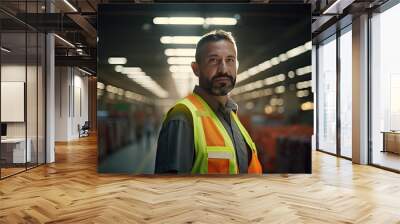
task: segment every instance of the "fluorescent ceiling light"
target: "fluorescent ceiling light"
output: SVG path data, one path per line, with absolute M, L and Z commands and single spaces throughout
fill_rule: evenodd
M 119 88 L 117 92 L 117 94 L 121 96 L 124 95 L 124 90 L 120 88 Z
M 311 84 L 311 80 L 307 81 L 299 82 L 296 84 L 297 89 L 303 89 L 311 87 L 312 83 Z
M 112 93 L 116 92 L 116 87 L 115 87 L 111 85 L 107 85 L 106 87 L 106 91 Z
M 126 74 L 130 74 L 143 72 L 142 71 L 140 67 L 123 67 L 121 73 Z
M 206 18 L 205 20 L 205 24 L 210 25 L 235 25 L 237 24 L 237 20 L 235 18 L 219 17 L 216 17 L 212 18 Z
M 311 41 L 310 41 L 298 46 L 284 53 L 282 53 L 270 59 L 252 67 L 238 74 L 237 79 L 237 83 L 239 83 L 248 78 L 279 64 L 282 62 L 311 50 L 312 49 L 312 45 Z
M 173 73 L 182 72 L 192 72 L 192 70 L 191 66 L 174 65 L 173 65 L 171 66 L 170 66 L 169 70 L 171 70 L 169 71 Z
M 264 71 L 264 70 L 268 69 L 273 66 L 270 60 L 266 61 L 258 65 L 258 67 L 260 71 Z
M 123 68 L 125 68 L 121 65 L 116 65 L 115 67 L 115 71 L 118 72 L 122 72 Z
M 190 64 L 195 61 L 195 58 L 193 57 L 170 57 L 167 59 L 167 63 L 170 64 L 178 64 L 182 65 L 183 64 Z
M 311 73 L 312 69 L 310 65 L 309 66 L 301 67 L 303 68 L 296 69 L 296 73 L 299 77 L 300 76 Z
M 196 43 L 200 40 L 201 36 L 162 36 L 160 39 L 161 43 L 166 44 L 198 44 Z
M 111 64 L 117 64 L 122 65 L 120 64 L 125 64 L 127 63 L 127 59 L 124 57 L 109 57 L 108 59 L 108 63 Z
M 275 93 L 280 94 L 284 93 L 285 91 L 285 86 L 278 86 L 276 87 L 275 88 Z
M 295 75 L 294 71 L 289 71 L 288 74 L 289 79 L 290 78 L 294 78 L 295 76 Z
M 142 79 L 145 77 L 149 77 L 143 72 L 138 72 L 140 73 L 128 73 L 127 76 L 128 77 L 135 80 Z
M 309 110 L 313 110 L 314 106 L 313 102 L 309 101 L 306 102 L 302 104 L 301 105 L 301 110 L 305 111 Z
M 304 45 L 307 50 L 311 50 L 312 48 L 312 42 L 310 41 L 304 44 Z
M 200 17 L 156 17 L 153 19 L 153 23 L 159 25 L 200 25 L 204 24 L 204 18 Z
M 298 92 L 297 90 L 296 96 L 299 98 L 301 98 L 309 96 L 309 90 L 299 90 Z
M 71 47 L 75 48 L 75 45 L 74 45 L 65 39 L 60 36 L 56 34 L 54 34 L 54 36 L 61 40 L 63 42 Z
M 1 47 L 1 51 L 3 51 L 7 53 L 10 53 L 12 51 L 4 47 Z
M 234 18 L 226 17 L 213 17 L 209 18 L 197 17 L 156 17 L 153 19 L 153 23 L 159 25 L 236 25 L 238 21 Z
M 285 53 L 279 55 L 279 60 L 282 62 L 286 61 L 287 60 L 288 60 L 287 54 Z
M 63 0 L 65 4 L 67 4 L 74 12 L 78 12 L 78 10 L 67 0 Z
M 282 82 L 286 80 L 286 75 L 284 74 L 280 74 L 272 76 L 271 76 L 261 80 L 257 80 L 237 87 L 232 90 L 232 95 L 237 95 L 257 89 L 263 87 L 273 85 L 277 83 Z M 311 73 L 312 68 L 310 64 L 309 66 L 305 66 L 297 69 L 296 70 L 297 75 L 303 75 Z M 311 87 L 311 81 L 305 81 L 301 82 L 298 82 L 296 86 L 298 90 L 299 89 L 303 89 Z M 294 78 L 295 76 L 295 72 L 293 71 L 289 71 L 288 73 L 288 77 L 290 78 Z M 244 94 L 245 95 L 248 93 Z
M 286 52 L 287 56 L 290 58 L 297 56 L 307 51 L 306 47 L 303 45 L 301 45 Z
M 105 87 L 105 85 L 103 83 L 99 82 L 97 82 L 97 88 L 100 89 L 104 89 Z
M 278 57 L 275 57 L 270 60 L 272 65 L 277 65 L 281 62 L 280 61 Z
M 194 48 L 176 48 L 174 49 L 166 49 L 164 52 L 166 56 L 190 56 L 194 57 L 195 55 L 196 49 Z
M 161 98 L 165 98 L 168 97 L 168 92 L 164 90 L 161 86 L 159 86 L 157 82 L 156 82 L 149 76 L 147 76 L 145 72 L 139 67 L 125 67 L 121 66 L 118 70 L 122 70 L 120 72 L 127 75 L 128 78 L 132 79 L 132 80 L 151 92 L 157 96 Z M 117 71 L 117 66 L 116 65 L 116 69 Z

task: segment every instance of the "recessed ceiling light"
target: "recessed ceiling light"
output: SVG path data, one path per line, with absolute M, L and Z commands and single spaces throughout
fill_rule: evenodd
M 124 57 L 109 57 L 108 59 L 108 63 L 111 64 L 125 64 L 127 63 L 127 59 Z

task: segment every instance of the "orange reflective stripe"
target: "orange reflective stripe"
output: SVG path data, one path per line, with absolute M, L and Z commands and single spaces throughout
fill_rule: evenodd
M 188 95 L 187 97 L 190 101 L 198 110 L 203 111 L 206 109 L 204 108 L 202 103 L 192 94 Z
M 208 146 L 225 146 L 224 138 L 223 137 L 219 130 L 216 126 L 214 122 L 210 116 L 202 116 L 201 118 L 204 131 L 204 133 L 207 147 Z
M 201 119 L 203 127 L 204 134 L 207 146 L 225 146 L 225 142 L 223 137 L 216 125 L 215 123 L 210 116 L 201 116 Z M 204 112 L 205 110 L 204 106 L 200 100 L 193 94 L 191 94 L 186 97 L 190 100 L 190 101 L 199 111 Z
M 208 174 L 229 174 L 229 159 L 222 159 L 212 158 L 208 158 Z
M 262 174 L 262 168 L 260 163 L 257 157 L 255 152 L 253 150 L 252 155 L 251 161 L 248 168 L 248 173 L 251 174 Z

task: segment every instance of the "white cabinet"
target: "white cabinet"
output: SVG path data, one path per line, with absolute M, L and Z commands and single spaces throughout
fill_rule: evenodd
M 2 139 L 1 142 L 2 145 L 7 145 L 7 147 L 12 147 L 12 162 L 15 163 L 20 163 L 31 162 L 31 158 L 32 156 L 31 152 L 32 142 L 30 138 L 26 139 L 26 143 L 24 138 L 8 138 L 6 139 Z M 25 144 L 27 143 L 26 152 L 25 149 Z

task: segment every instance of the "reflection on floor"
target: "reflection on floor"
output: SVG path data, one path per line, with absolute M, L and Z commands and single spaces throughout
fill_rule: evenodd
M 395 153 L 389 152 L 387 152 L 375 151 L 373 155 L 373 164 L 375 164 L 393 169 L 398 170 L 400 171 L 400 155 Z
M 22 168 L 18 167 L 16 168 L 1 168 L 1 178 L 3 178 L 11 175 L 25 170 L 25 167 Z
M 25 168 L 25 164 L 6 164 L 8 165 L 1 164 L 6 167 L 2 167 L 0 171 L 1 173 L 1 178 L 4 178 L 11 175 L 24 171 L 33 167 L 35 167 L 38 165 L 35 163 L 27 163 Z
M 98 164 L 98 171 L 101 173 L 120 173 L 143 174 L 153 174 L 154 172 L 155 161 L 156 151 L 156 142 L 157 140 L 155 136 L 144 137 L 138 142 L 125 147 L 112 154 Z

